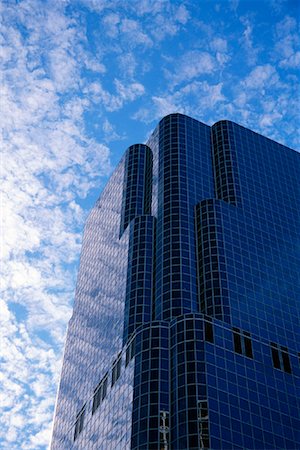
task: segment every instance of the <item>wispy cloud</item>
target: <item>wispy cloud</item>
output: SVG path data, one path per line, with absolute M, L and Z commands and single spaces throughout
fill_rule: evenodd
M 177 61 L 175 67 L 175 71 L 166 70 L 166 74 L 167 78 L 171 81 L 173 87 L 183 82 L 187 83 L 186 82 L 195 78 L 199 76 L 199 75 L 210 74 L 216 70 L 216 60 L 210 53 L 196 50 L 192 50 L 187 52 L 180 57 Z M 172 66 L 174 66 L 174 59 L 172 62 Z
M 173 112 L 178 112 L 192 116 L 196 113 L 200 120 L 204 110 L 205 111 L 212 111 L 216 105 L 225 100 L 225 97 L 222 92 L 222 83 L 215 84 L 210 84 L 206 82 L 194 81 L 187 84 L 180 89 L 174 92 L 164 96 L 153 96 L 152 99 L 153 103 L 152 108 L 146 109 L 142 108 L 135 113 L 134 118 L 147 122 L 153 121 Z M 206 116 L 206 120 L 210 123 L 211 119 Z M 213 117 L 217 117 L 216 112 Z
M 239 41 L 246 53 L 247 60 L 248 64 L 254 66 L 252 65 L 256 64 L 259 51 L 259 48 L 254 44 L 253 29 L 253 24 L 249 17 L 241 17 L 240 20 L 244 27 L 244 29 L 240 38 Z
M 269 64 L 264 65 L 256 66 L 249 74 L 243 82 L 245 88 L 252 89 L 259 89 L 263 95 L 263 90 L 266 86 L 270 87 L 272 85 L 277 85 L 278 87 L 279 78 L 275 68 Z
M 275 49 L 277 53 L 280 60 L 278 65 L 283 68 L 299 69 L 300 63 L 300 47 L 299 26 L 295 18 L 289 16 L 285 16 L 285 18 L 278 23 L 276 27 L 276 34 L 275 32 L 276 40 Z

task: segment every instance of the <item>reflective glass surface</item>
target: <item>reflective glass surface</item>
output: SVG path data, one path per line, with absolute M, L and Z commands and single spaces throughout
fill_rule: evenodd
M 135 450 L 166 449 L 300 449 L 300 373 L 299 202 L 299 154 L 271 140 L 229 121 L 221 121 L 210 127 L 186 116 L 173 114 L 161 120 L 146 145 L 136 144 L 128 149 L 87 220 L 84 236 L 73 314 L 69 324 L 54 425 L 52 449 L 130 449 Z

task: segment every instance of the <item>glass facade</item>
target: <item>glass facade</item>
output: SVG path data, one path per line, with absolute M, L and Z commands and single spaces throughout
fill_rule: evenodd
M 183 449 L 300 449 L 300 336 L 299 237 L 300 226 L 299 153 L 230 121 L 221 121 L 210 127 L 182 114 L 172 114 L 162 119 L 145 145 L 136 144 L 129 147 L 89 216 L 85 228 L 73 314 L 69 324 L 53 430 L 51 450 L 90 449 L 172 450 Z

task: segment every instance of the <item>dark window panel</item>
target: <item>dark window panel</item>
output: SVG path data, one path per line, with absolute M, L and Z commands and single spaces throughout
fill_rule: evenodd
M 248 358 L 253 358 L 252 342 L 250 338 L 245 336 L 244 335 L 245 352 L 245 356 L 250 357 Z
M 102 399 L 103 401 L 107 394 L 108 380 L 108 375 L 107 373 L 103 381 L 102 390 Z
M 282 354 L 283 367 L 284 371 L 291 374 L 292 372 L 290 362 L 289 355 L 286 351 L 282 351 L 281 356 Z
M 280 369 L 281 369 L 281 365 L 280 362 L 278 349 L 277 349 L 273 347 L 271 348 L 273 364 L 275 368 Z
M 83 426 L 84 425 L 85 409 L 86 405 L 84 405 L 77 415 L 75 425 L 73 440 L 75 441 L 80 433 L 82 432 Z
M 214 343 L 213 326 L 211 322 L 205 322 L 205 339 L 207 342 Z
M 239 333 L 235 332 L 233 334 L 234 344 L 234 348 L 235 352 L 240 353 L 238 354 L 243 354 L 242 347 L 241 339 L 241 335 Z

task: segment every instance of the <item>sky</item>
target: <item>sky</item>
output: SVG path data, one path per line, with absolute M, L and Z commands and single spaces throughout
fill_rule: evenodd
M 1 244 L 0 355 L 1 361 L 0 384 L 0 448 L 4 450 L 48 449 L 67 324 L 72 310 L 84 220 L 128 145 L 145 141 L 163 115 L 179 111 L 210 125 L 221 119 L 229 119 L 295 149 L 300 149 L 299 69 L 300 65 L 299 26 L 300 2 L 295 0 L 80 0 L 1 0 L 2 31 L 0 55 L 1 63 L 1 138 L 4 151 L 1 163 L 1 197 L 2 221 Z

